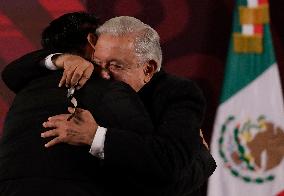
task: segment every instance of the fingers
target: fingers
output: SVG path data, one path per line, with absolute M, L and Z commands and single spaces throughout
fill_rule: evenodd
M 71 87 L 72 85 L 71 84 L 71 80 L 76 69 L 76 68 L 77 67 L 73 66 L 71 67 L 67 70 L 66 71 L 66 80 L 65 81 L 66 87 Z
M 59 138 L 61 137 L 57 137 L 53 139 L 44 145 L 46 146 L 44 147 L 48 148 L 57 144 L 64 142 L 63 139 Z
M 79 123 L 80 121 L 84 121 L 84 119 L 83 115 L 86 110 L 85 110 L 78 108 L 77 107 L 75 116 L 74 120 L 78 120 L 75 122 Z
M 64 70 L 63 75 L 60 81 L 59 86 L 60 87 L 64 85 L 64 83 L 66 87 L 69 87 L 70 86 L 69 82 L 71 82 L 70 80 L 72 79 L 69 79 L 73 77 L 72 76 L 77 66 L 78 65 L 69 65 L 67 66 L 68 65 L 64 66 Z
M 66 72 L 64 69 L 63 75 L 59 83 L 58 87 L 62 87 L 65 83 L 66 79 L 67 74 L 66 76 Z
M 73 66 L 66 67 L 66 69 L 64 66 L 64 70 L 63 75 L 60 81 L 58 86 L 61 87 L 65 85 L 67 87 L 71 86 L 69 85 L 71 84 L 68 84 L 72 82 L 70 81 L 74 72 L 76 68 L 77 67 L 73 65 Z
M 81 88 L 81 87 L 85 85 L 85 84 L 91 76 L 94 70 L 94 65 L 90 63 L 83 71 L 82 69 L 77 71 L 79 72 L 76 77 L 78 78 L 75 78 L 79 80 L 76 80 L 77 84 L 76 82 L 77 86 L 77 90 Z M 75 73 L 74 74 L 75 76 Z
M 75 115 L 72 120 L 77 124 L 82 124 L 80 123 L 84 122 L 89 119 L 93 119 L 93 117 L 91 113 L 87 110 L 82 109 L 80 108 L 76 108 L 76 112 Z M 74 110 L 74 108 L 70 107 L 68 107 L 68 111 L 72 114 Z
M 53 130 L 46 131 L 42 133 L 41 134 L 42 139 L 43 138 L 52 137 L 59 136 L 59 131 L 58 133 L 57 129 L 51 129 Z
M 59 120 L 63 121 L 67 120 L 67 119 L 69 116 L 69 114 L 62 114 L 58 115 L 52 116 L 48 118 L 48 121 L 55 121 Z
M 71 79 L 71 85 L 75 86 L 83 76 L 84 77 L 86 78 L 87 77 L 86 74 L 88 70 L 93 70 L 93 65 L 90 63 L 82 65 L 81 65 L 76 68 Z
M 59 138 L 60 134 L 59 131 L 56 129 L 51 129 L 53 130 L 46 131 L 42 133 L 41 132 L 41 136 L 42 138 L 55 137 L 55 138 L 50 141 L 44 145 L 46 146 L 44 147 L 48 147 L 47 148 L 55 145 L 59 143 L 64 142 L 61 138 L 60 140 L 60 136 Z
M 48 122 L 44 122 L 43 125 L 44 128 L 56 128 L 60 126 L 60 121 L 46 121 Z
M 65 119 L 71 114 L 66 114 L 54 116 L 50 118 L 47 122 L 43 123 L 44 128 L 51 128 L 51 130 L 48 130 L 42 133 L 41 138 L 56 137 L 44 145 L 48 148 L 55 145 L 59 143 L 65 143 L 73 145 L 86 145 L 84 144 L 90 145 L 93 140 L 95 134 L 98 126 L 96 122 L 89 111 L 84 109 L 78 108 L 75 113 L 75 117 L 68 121 Z M 68 110 L 69 112 L 73 112 L 74 108 L 69 107 Z
M 64 133 L 66 129 L 65 127 L 64 129 L 64 122 L 66 121 L 54 120 L 54 119 L 43 123 L 43 126 L 46 128 L 54 128 L 56 129 L 49 130 L 42 133 L 41 134 L 41 138 L 56 137 L 52 139 L 52 140 L 45 144 L 45 147 L 50 147 L 56 145 L 56 144 L 64 142 Z
M 73 73 L 72 78 L 71 76 L 70 82 L 71 86 L 75 86 L 82 77 L 85 70 L 86 69 L 87 69 L 86 65 L 80 65 L 82 66 L 77 66 Z
M 66 87 L 68 87 L 76 85 L 87 69 L 92 71 L 93 69 L 93 64 L 85 59 L 79 56 L 75 55 L 62 55 L 61 58 L 58 58 L 58 62 L 60 60 L 59 64 L 63 66 L 60 67 L 64 68 L 64 72 L 62 77 L 60 81 L 58 86 L 60 87 L 64 85 L 64 83 Z M 87 77 L 90 77 L 91 73 L 90 75 L 85 76 Z
M 74 86 L 78 84 L 79 80 L 83 77 L 83 71 L 77 67 L 73 74 L 70 82 L 70 86 Z
M 77 114 L 81 113 L 85 111 L 88 111 L 80 108 L 76 108 L 76 111 Z M 75 109 L 75 108 L 69 107 L 68 106 L 68 111 L 71 113 L 73 113 Z M 58 116 L 60 116 L 59 114 Z
M 60 127 L 66 123 L 68 118 L 71 115 L 67 114 L 63 114 L 54 116 L 48 118 L 48 121 L 47 121 L 42 124 L 44 126 L 42 127 L 49 128 L 56 128 Z
M 77 89 L 81 88 L 87 81 L 90 77 L 94 69 L 93 65 L 91 63 L 87 65 L 76 66 L 72 66 L 64 71 L 64 72 L 59 84 L 59 87 L 63 86 L 65 84 L 67 88 L 68 87 L 77 85 L 78 86 Z
M 89 78 L 82 76 L 84 77 L 79 78 L 81 79 L 79 80 L 77 85 L 76 90 L 78 90 L 83 86 L 84 86 L 86 82 L 87 82 Z
M 77 89 L 79 89 L 83 86 L 85 85 L 85 84 L 91 76 L 94 70 L 94 66 L 93 65 L 89 67 L 84 71 L 82 76 L 78 82 L 77 87 Z
M 68 106 L 68 110 L 71 114 L 75 112 L 75 110 L 74 112 L 75 108 L 69 107 Z
M 48 118 L 48 121 L 43 123 L 43 125 L 46 129 L 47 128 L 57 127 L 61 125 L 61 123 L 66 123 L 66 122 L 70 115 L 71 114 L 74 113 L 75 108 L 69 107 L 68 108 L 68 112 L 70 112 L 70 114 L 63 114 L 52 116 Z M 90 113 L 88 110 L 85 110 L 80 108 L 76 108 L 76 115 L 75 117 L 80 120 L 82 118 L 80 114 L 87 113 L 91 114 Z
M 76 112 L 75 110 L 74 112 L 75 108 L 69 107 L 68 106 L 68 111 L 70 112 L 73 117 L 72 118 L 72 122 L 74 122 L 76 124 L 81 124 L 81 123 L 83 119 L 81 113 L 85 110 L 78 108 L 76 108 Z M 69 116 L 70 118 L 70 115 Z

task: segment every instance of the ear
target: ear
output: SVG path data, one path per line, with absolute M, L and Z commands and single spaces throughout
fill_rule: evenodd
M 156 71 L 158 66 L 157 67 L 157 63 L 153 60 L 151 60 L 146 64 L 145 63 L 144 68 L 143 70 L 145 75 L 144 82 L 147 83 L 150 81 Z
M 87 39 L 89 43 L 94 50 L 95 46 L 97 40 L 97 36 L 92 33 L 88 33 L 87 38 Z

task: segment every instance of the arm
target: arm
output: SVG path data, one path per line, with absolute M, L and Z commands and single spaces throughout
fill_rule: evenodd
M 109 119 L 108 123 L 100 125 L 107 126 L 107 131 L 104 146 L 104 165 L 108 168 L 122 168 L 121 171 L 129 171 L 136 179 L 147 179 L 142 182 L 149 184 L 156 183 L 166 186 L 178 186 L 186 192 L 191 192 L 203 184 L 212 173 L 216 166 L 214 160 L 207 149 L 203 146 L 199 136 L 199 128 L 202 121 L 204 106 L 204 100 L 199 90 L 193 85 L 182 84 L 165 89 L 175 89 L 175 91 L 165 91 L 160 97 L 166 99 L 166 102 L 156 99 L 154 105 L 159 105 L 161 112 L 151 113 L 152 116 L 158 116 L 158 119 L 152 118 L 155 129 L 151 128 L 151 122 L 148 116 L 138 111 L 145 111 L 144 106 L 125 108 L 124 100 L 127 100 L 130 105 L 138 99 L 131 99 L 132 94 L 120 92 L 115 95 L 113 93 L 119 88 L 108 89 L 108 93 L 102 98 L 103 102 L 99 104 L 104 105 L 104 110 L 110 111 L 113 117 L 103 116 L 94 117 L 100 122 L 99 118 L 105 119 Z M 76 126 L 64 121 L 64 129 L 80 133 L 86 131 L 87 123 L 82 129 L 78 126 L 78 130 L 72 130 Z M 62 138 L 62 142 L 66 142 L 69 138 Z M 56 127 L 52 122 L 49 127 Z M 115 116 L 122 116 L 122 118 L 112 118 Z M 124 115 L 123 111 L 127 113 Z
M 27 54 L 20 58 L 12 62 L 6 66 L 2 73 L 3 80 L 10 90 L 16 93 L 28 84 L 32 80 L 46 75 L 50 73 L 55 69 L 50 67 L 52 66 L 56 69 L 64 69 L 63 76 L 59 82 L 59 86 L 66 84 L 66 87 L 73 86 L 77 84 L 77 89 L 83 86 L 91 76 L 94 69 L 94 65 L 90 62 L 79 56 L 70 54 L 66 54 L 54 55 L 52 61 L 49 59 L 51 66 L 46 64 L 47 62 L 45 58 L 51 54 L 56 54 L 58 51 L 43 50 L 39 50 Z M 97 70 L 98 73 L 101 70 Z
M 40 65 L 40 61 L 42 60 L 48 55 L 53 52 L 46 50 L 39 50 L 27 54 L 12 62 L 5 67 L 2 73 L 2 78 L 4 82 L 8 87 L 11 90 L 16 93 L 29 83 L 32 80 L 39 77 L 44 76 L 49 73 L 50 73 L 50 70 L 46 69 L 45 67 Z

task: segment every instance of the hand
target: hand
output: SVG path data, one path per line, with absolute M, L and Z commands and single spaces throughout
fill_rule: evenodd
M 67 143 L 73 145 L 91 145 L 97 129 L 98 125 L 92 115 L 89 111 L 77 108 L 75 116 L 69 121 L 66 120 L 71 114 L 64 114 L 53 116 L 54 117 L 49 117 L 47 121 L 43 123 L 43 127 L 47 128 L 51 128 L 51 130 L 41 133 L 41 137 L 45 138 L 50 137 L 55 137 L 44 146 L 46 147 L 50 147 L 59 143 Z M 71 108 L 67 108 L 70 113 L 75 109 Z
M 69 87 L 77 85 L 77 89 L 81 88 L 87 81 L 90 77 L 91 76 L 94 69 L 94 65 L 92 63 L 81 57 L 76 55 L 66 54 L 62 54 L 64 55 L 59 55 L 54 61 L 55 65 L 59 68 L 63 68 L 64 72 L 62 77 L 59 83 L 59 87 L 63 86 L 65 84 L 66 87 Z

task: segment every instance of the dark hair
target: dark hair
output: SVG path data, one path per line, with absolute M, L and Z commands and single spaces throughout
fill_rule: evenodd
M 53 49 L 61 52 L 82 53 L 87 43 L 87 36 L 89 32 L 95 34 L 96 29 L 99 25 L 98 18 L 93 14 L 82 12 L 74 12 L 65 14 L 54 20 L 46 27 L 42 33 L 42 37 L 41 44 L 43 48 L 48 49 Z

